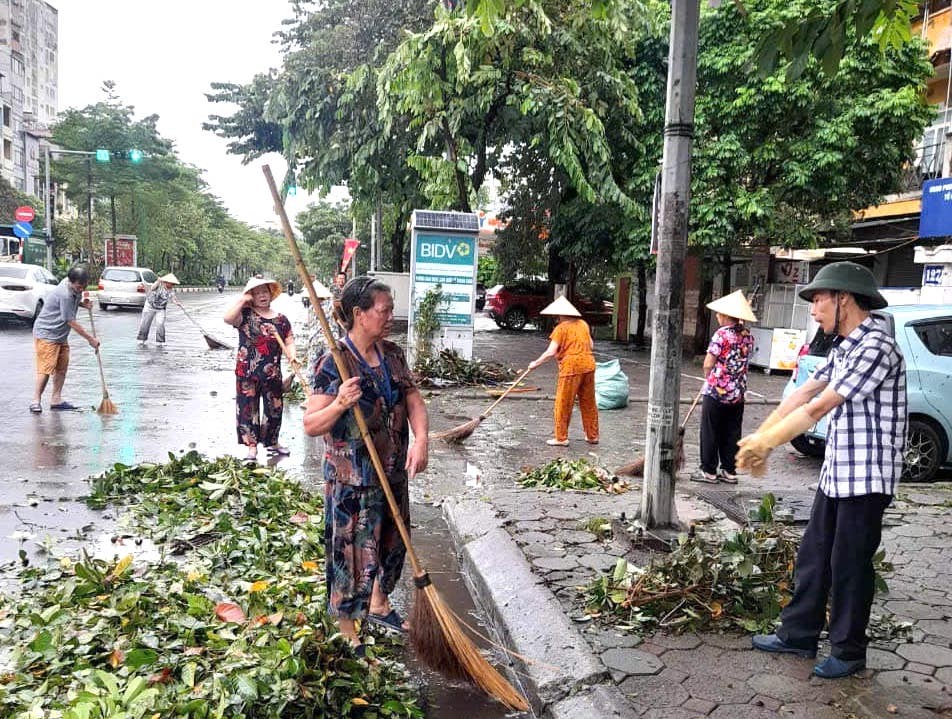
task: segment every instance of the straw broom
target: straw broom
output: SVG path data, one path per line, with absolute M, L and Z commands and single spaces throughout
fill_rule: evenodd
M 532 369 L 527 368 L 508 389 L 506 389 L 492 405 L 480 415 L 462 424 L 448 430 L 430 435 L 432 439 L 441 439 L 449 443 L 459 443 L 468 438 L 497 405 L 522 382 Z
M 700 399 L 703 392 L 703 387 L 695 397 L 684 419 L 678 427 L 678 437 L 675 448 L 675 463 L 676 471 L 682 469 L 684 464 L 683 439 L 685 431 L 685 427 Z M 634 461 L 615 470 L 614 475 L 623 476 L 643 477 L 646 458 L 643 454 Z
M 293 374 L 302 386 L 304 393 L 308 398 L 311 394 L 311 389 L 309 385 L 305 380 L 300 371 L 299 364 L 296 357 L 291 357 L 283 340 L 279 334 L 274 335 L 284 355 L 288 357 Z
M 100 352 L 100 348 L 96 348 L 96 354 L 102 386 L 103 394 L 103 398 L 97 410 L 98 414 L 104 414 L 113 415 L 118 413 L 118 408 L 111 400 L 106 385 L 102 361 Z M 96 332 L 93 316 L 92 307 L 87 307 L 93 336 L 98 338 Z
M 418 559 L 410 541 L 409 531 L 402 520 L 401 514 L 359 405 L 355 405 L 352 410 L 384 493 L 394 521 L 405 547 L 412 567 L 414 583 L 418 590 L 410 620 L 410 640 L 421 661 L 448 677 L 468 679 L 509 708 L 522 711 L 528 710 L 528 704 L 523 696 L 489 664 L 462 628 L 449 608 L 445 604 Z M 341 380 L 346 381 L 350 375 L 339 346 L 336 342 L 296 242 L 269 165 L 262 167 L 294 261 L 326 338 Z

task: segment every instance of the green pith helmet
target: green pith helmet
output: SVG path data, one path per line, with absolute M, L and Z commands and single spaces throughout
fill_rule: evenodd
M 876 280 L 870 270 L 856 263 L 847 261 L 841 261 L 824 266 L 817 273 L 814 279 L 799 292 L 799 296 L 810 303 L 815 292 L 820 291 L 841 291 L 864 297 L 868 302 L 871 309 L 881 309 L 888 305 L 887 300 L 880 294 Z

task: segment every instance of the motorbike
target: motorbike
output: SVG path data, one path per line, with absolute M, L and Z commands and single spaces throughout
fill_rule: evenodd
M 217 284 L 217 288 L 219 293 L 223 293 L 223 292 L 225 285 L 224 281 L 220 280 L 215 284 Z

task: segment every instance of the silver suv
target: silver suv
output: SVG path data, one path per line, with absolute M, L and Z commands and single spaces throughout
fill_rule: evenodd
M 100 309 L 105 310 L 111 306 L 143 308 L 147 292 L 158 279 L 156 274 L 149 268 L 135 267 L 106 267 L 102 272 L 98 286 L 98 302 Z

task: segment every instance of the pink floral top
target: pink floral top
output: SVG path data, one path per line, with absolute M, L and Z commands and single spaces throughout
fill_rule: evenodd
M 286 344 L 291 338 L 291 325 L 287 317 L 279 313 L 272 318 L 264 318 L 247 307 L 242 310 L 242 323 L 238 326 L 239 336 L 239 347 L 237 352 L 235 373 L 239 379 L 255 375 L 266 378 L 281 377 L 281 368 L 282 350 L 274 336 L 278 333 Z
M 704 393 L 721 403 L 728 404 L 743 402 L 746 390 L 749 358 L 754 345 L 754 340 L 749 330 L 741 323 L 733 325 L 721 327 L 715 332 L 707 349 L 707 353 L 716 357 L 715 365 L 707 376 Z

